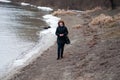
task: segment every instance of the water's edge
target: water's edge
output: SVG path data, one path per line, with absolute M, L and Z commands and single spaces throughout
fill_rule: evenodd
M 44 21 L 50 26 L 51 26 L 51 28 L 46 30 L 40 31 L 39 35 L 40 33 L 40 40 L 39 42 L 32 51 L 28 52 L 28 54 L 27 54 L 21 59 L 15 60 L 11 66 L 10 65 L 11 69 L 9 69 L 8 73 L 3 76 L 0 80 L 6 80 L 10 78 L 12 76 L 17 73 L 19 73 L 20 69 L 21 69 L 26 66 L 30 64 L 32 62 L 38 57 L 41 56 L 42 53 L 46 50 L 53 45 L 54 45 L 55 41 L 56 41 L 55 30 L 57 26 L 57 22 L 61 19 L 50 14 L 43 16 Z M 53 9 L 46 7 L 48 8 L 44 7 L 40 7 L 38 7 L 43 9 L 41 10 L 45 10 L 50 11 Z M 24 6 L 28 6 L 29 5 L 24 5 Z M 22 2 L 21 5 L 23 4 Z M 32 4 L 28 4 L 30 5 Z M 37 6 L 36 8 L 38 8 Z

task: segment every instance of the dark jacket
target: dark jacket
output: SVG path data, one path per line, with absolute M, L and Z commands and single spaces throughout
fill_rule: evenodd
M 56 30 L 56 33 L 55 33 L 57 36 L 57 43 L 61 43 L 65 44 L 66 40 L 66 35 L 67 37 L 68 33 L 67 27 L 63 26 L 63 27 L 58 26 Z M 60 34 L 64 34 L 64 36 L 59 36 Z

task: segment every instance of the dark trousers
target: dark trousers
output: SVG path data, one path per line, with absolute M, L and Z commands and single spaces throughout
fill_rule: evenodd
M 64 46 L 66 44 L 62 43 L 58 43 L 58 60 L 60 57 L 63 58 Z

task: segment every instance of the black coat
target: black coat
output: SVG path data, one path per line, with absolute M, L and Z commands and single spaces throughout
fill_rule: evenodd
M 57 36 L 57 43 L 60 43 L 65 44 L 66 40 L 66 36 L 68 35 L 68 31 L 67 27 L 63 26 L 63 27 L 58 26 L 56 30 L 56 33 L 55 33 Z M 64 36 L 59 36 L 60 34 L 64 34 Z

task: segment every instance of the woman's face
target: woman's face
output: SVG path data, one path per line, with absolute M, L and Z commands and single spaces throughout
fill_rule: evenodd
M 63 23 L 59 23 L 60 26 L 63 26 Z

